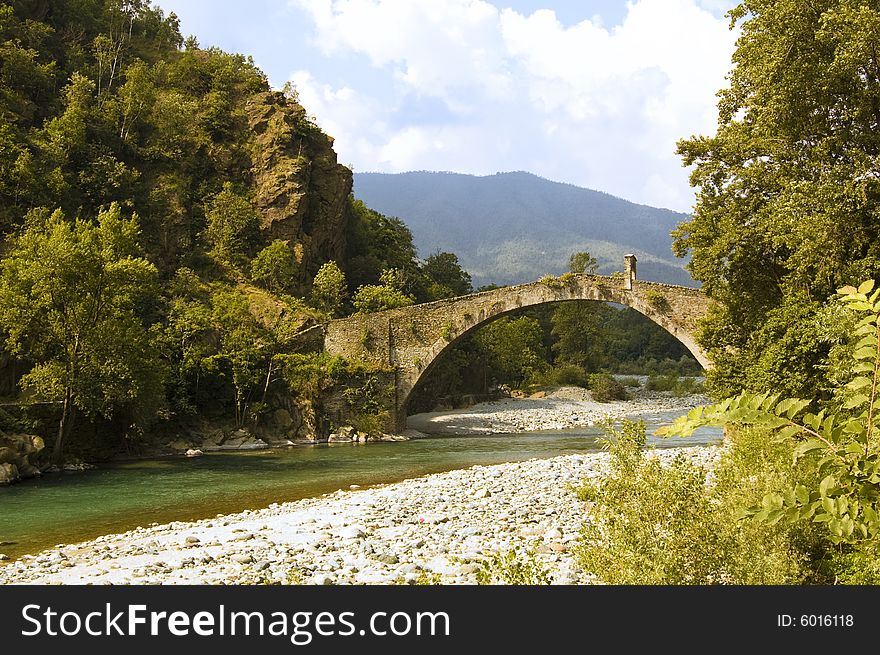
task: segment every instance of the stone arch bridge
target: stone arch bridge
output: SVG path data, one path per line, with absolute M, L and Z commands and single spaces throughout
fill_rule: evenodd
M 465 336 L 496 319 L 524 308 L 552 303 L 589 300 L 610 302 L 632 307 L 662 327 L 679 340 L 705 369 L 711 367 L 711 362 L 694 338 L 698 322 L 708 311 L 711 302 L 699 289 L 635 280 L 635 262 L 627 261 L 627 274 L 622 277 L 575 274 L 427 303 L 369 314 L 360 314 L 332 321 L 325 327 L 324 350 L 330 354 L 370 361 L 388 367 L 394 371 L 395 396 L 392 416 L 396 429 L 404 428 L 410 395 L 422 378 L 428 374 L 440 356 Z

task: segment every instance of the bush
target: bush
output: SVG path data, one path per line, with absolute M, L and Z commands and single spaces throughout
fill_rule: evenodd
M 831 403 L 816 413 L 810 410 L 818 404 L 818 399 L 780 398 L 780 394 L 744 392 L 710 407 L 696 408 L 661 432 L 667 434 L 687 436 L 700 426 L 730 424 L 756 427 L 782 441 L 795 445 L 793 461 L 798 469 L 809 469 L 817 460 L 821 475 L 809 484 L 784 485 L 766 494 L 748 512 L 758 520 L 771 523 L 782 521 L 824 524 L 829 541 L 847 552 L 865 547 L 864 542 L 880 543 L 880 439 L 880 349 L 880 289 L 874 291 L 874 282 L 869 280 L 859 286 L 838 289 L 840 305 L 862 317 L 855 326 L 848 341 L 852 346 L 847 367 L 839 372 L 840 381 Z
M 573 385 L 581 387 L 588 387 L 589 383 L 590 377 L 582 367 L 574 364 L 564 364 L 558 366 L 551 371 L 548 377 L 552 383 L 560 385 Z
M 414 303 L 414 298 L 395 288 L 385 285 L 366 285 L 359 287 L 352 300 L 355 309 L 360 313 L 371 313 L 408 306 Z
M 538 282 L 550 288 L 559 290 L 571 286 L 575 282 L 575 278 L 573 274 L 569 272 L 570 273 L 565 273 L 559 276 L 547 275 L 539 279 Z
M 575 553 L 584 569 L 610 584 L 792 584 L 820 580 L 816 572 L 818 565 L 812 557 L 817 540 L 813 528 L 768 524 L 741 520 L 745 509 L 792 472 L 784 466 L 792 454 L 789 446 L 768 441 L 763 433 L 756 431 L 738 433 L 716 468 L 713 484 L 706 486 L 706 471 L 678 455 L 665 466 L 656 457 L 646 457 L 644 424 L 625 420 L 620 431 L 608 426 L 610 439 L 604 443 L 611 453 L 611 474 L 597 484 L 587 483 L 579 491 L 579 497 L 593 504 L 590 521 L 586 523 Z
M 595 374 L 591 377 L 590 386 L 592 399 L 598 402 L 608 402 L 616 400 L 626 400 L 629 398 L 624 385 L 609 374 Z
M 493 554 L 484 561 L 477 573 L 477 580 L 480 585 L 500 584 L 505 585 L 545 585 L 550 584 L 550 575 L 548 571 L 536 558 L 532 551 L 519 551 L 512 549 L 503 554 Z
M 641 388 L 641 383 L 638 378 L 632 377 L 625 377 L 618 380 L 624 387 L 633 388 Z
M 268 290 L 278 293 L 286 291 L 294 284 L 297 272 L 297 263 L 293 253 L 287 243 L 281 240 L 274 240 L 271 244 L 260 251 L 251 263 L 251 278 Z
M 665 392 L 671 392 L 677 397 L 696 394 L 702 394 L 704 391 L 704 385 L 693 378 L 688 377 L 680 378 L 676 375 L 655 376 L 651 375 L 646 384 L 646 390 Z
M 661 292 L 657 290 L 652 289 L 645 292 L 645 299 L 651 307 L 662 313 L 667 313 L 671 311 L 671 308 L 665 295 Z

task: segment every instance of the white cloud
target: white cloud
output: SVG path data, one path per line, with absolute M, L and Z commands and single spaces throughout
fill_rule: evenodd
M 352 162 L 358 170 L 451 170 L 481 174 L 522 168 L 550 178 L 599 189 L 641 202 L 683 210 L 691 208 L 693 195 L 675 152 L 675 140 L 696 133 L 712 133 L 715 128 L 715 94 L 724 84 L 736 35 L 728 30 L 727 21 L 701 6 L 724 4 L 718 0 L 640 0 L 630 3 L 622 24 L 608 30 L 595 18 L 565 27 L 550 9 L 525 15 L 478 0 L 291 0 L 310 15 L 315 25 L 315 41 L 328 56 L 361 56 L 392 80 L 390 96 L 359 87 L 356 79 L 334 89 L 301 70 L 292 76 L 305 106 L 334 138 L 341 161 Z M 448 110 L 428 123 L 407 113 L 413 98 L 435 98 Z

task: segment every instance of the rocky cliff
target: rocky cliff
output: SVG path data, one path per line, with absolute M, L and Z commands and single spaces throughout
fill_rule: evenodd
M 255 95 L 246 104 L 252 138 L 250 146 L 255 203 L 261 214 L 263 226 L 271 238 L 287 241 L 299 262 L 299 283 L 307 286 L 318 268 L 327 260 L 342 260 L 345 248 L 346 203 L 352 188 L 352 172 L 338 163 L 331 138 L 310 122 L 303 107 L 280 92 L 269 91 Z

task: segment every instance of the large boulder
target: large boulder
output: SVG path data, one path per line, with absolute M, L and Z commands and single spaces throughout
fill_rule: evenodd
M 343 426 L 335 432 L 330 434 L 328 438 L 328 443 L 342 443 L 356 441 L 357 439 L 357 432 L 355 428 L 351 426 Z
M 6 485 L 21 479 L 40 475 L 41 471 L 38 464 L 38 457 L 45 447 L 43 439 L 38 435 L 19 434 L 9 435 L 0 433 L 0 485 Z
M 0 463 L 0 486 L 8 485 L 18 480 L 19 478 L 19 473 L 17 468 L 14 464 L 3 462 L 5 463 Z

